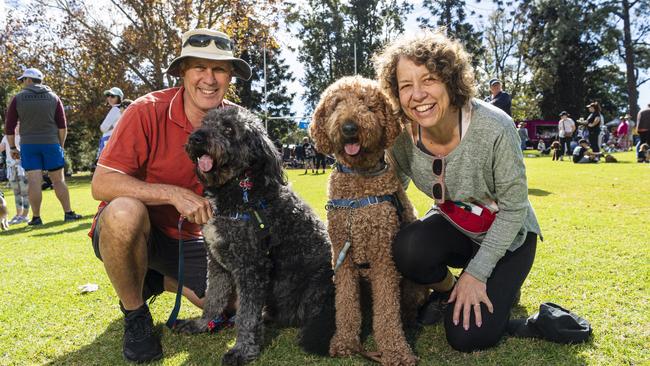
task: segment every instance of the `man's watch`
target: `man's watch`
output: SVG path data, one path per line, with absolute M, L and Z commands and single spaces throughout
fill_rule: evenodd
M 15 146 L 11 147 L 10 146 L 10 150 L 17 150 L 17 147 Z

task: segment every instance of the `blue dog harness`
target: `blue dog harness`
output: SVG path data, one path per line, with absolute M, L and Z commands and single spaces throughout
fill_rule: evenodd
M 328 201 L 325 207 L 327 211 L 334 209 L 355 209 L 377 204 L 384 202 L 389 202 L 393 204 L 398 210 L 398 212 L 401 212 L 399 200 L 397 198 L 394 194 L 387 194 L 389 195 L 375 196 L 369 196 L 357 199 L 333 199 Z
M 182 225 L 185 218 L 181 216 L 178 223 L 179 239 L 179 254 L 177 284 L 178 284 L 174 307 L 166 323 L 167 327 L 173 329 L 176 324 L 178 314 L 180 310 L 184 277 L 184 257 L 183 242 L 181 234 Z M 257 210 L 265 210 L 268 206 L 262 199 L 255 205 L 251 205 L 250 212 L 233 212 L 223 216 L 229 217 L 233 219 L 248 222 L 255 218 L 257 228 L 256 233 L 259 240 L 267 239 L 270 234 L 269 229 L 264 222 L 263 217 Z M 244 178 L 240 179 L 239 185 L 242 189 L 242 196 L 244 204 L 249 204 L 249 192 L 253 186 L 250 172 L 246 172 Z M 224 324 L 219 323 L 215 317 L 208 325 L 211 332 L 216 328 L 222 327 L 232 326 L 233 320 L 223 320 Z M 216 206 L 213 214 L 218 215 Z M 268 255 L 269 248 L 267 246 L 266 250 Z
M 352 243 L 351 226 L 351 219 L 353 210 L 386 202 L 390 202 L 396 209 L 399 221 L 402 222 L 402 215 L 403 207 L 396 193 L 377 196 L 368 196 L 360 198 L 350 199 L 331 199 L 326 203 L 325 208 L 328 211 L 339 209 L 348 209 L 347 220 L 347 239 L 337 258 L 334 268 L 335 273 L 342 264 Z M 368 177 L 378 176 L 383 174 L 388 171 L 389 167 L 382 159 L 373 169 L 366 171 L 357 171 L 347 167 L 337 162 L 335 166 L 339 172 L 347 174 L 356 174 Z

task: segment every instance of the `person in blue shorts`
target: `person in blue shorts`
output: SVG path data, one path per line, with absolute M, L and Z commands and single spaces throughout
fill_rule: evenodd
M 23 89 L 12 100 L 7 111 L 5 131 L 9 145 L 10 153 L 14 159 L 21 159 L 23 167 L 27 174 L 28 184 L 28 195 L 33 215 L 28 225 L 43 225 L 40 215 L 40 211 L 42 199 L 42 171 L 48 171 L 57 197 L 61 204 L 64 211 L 64 221 L 79 220 L 81 216 L 72 211 L 68 189 L 64 179 L 64 145 L 67 133 L 66 118 L 61 100 L 50 88 L 42 84 L 43 74 L 37 69 L 28 67 L 18 79 L 22 83 Z M 20 152 L 16 145 L 15 136 L 15 130 L 19 120 L 21 124 L 21 131 Z

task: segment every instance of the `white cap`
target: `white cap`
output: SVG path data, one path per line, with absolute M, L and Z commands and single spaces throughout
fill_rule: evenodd
M 24 70 L 23 74 L 18 78 L 18 80 L 22 80 L 24 78 L 29 78 L 34 79 L 43 80 L 44 76 L 42 72 L 39 70 L 35 68 L 29 68 Z

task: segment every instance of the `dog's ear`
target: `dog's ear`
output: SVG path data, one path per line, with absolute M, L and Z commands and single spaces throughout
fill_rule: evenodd
M 265 131 L 260 124 L 251 123 L 248 138 L 254 159 L 252 168 L 257 172 L 261 171 L 265 181 L 265 186 L 274 183 L 281 185 L 286 185 L 286 181 L 282 167 L 281 157 L 275 146 L 267 135 Z
M 380 102 L 380 109 L 383 113 L 383 120 L 384 124 L 385 134 L 384 148 L 387 148 L 391 146 L 402 131 L 402 126 L 400 122 L 399 118 L 396 113 L 394 113 L 392 108 L 387 97 L 381 91 L 377 91 Z
M 309 129 L 309 133 L 315 144 L 318 151 L 324 154 L 331 154 L 333 151 L 333 147 L 326 130 L 327 126 L 327 119 L 334 107 L 337 101 L 332 94 L 326 92 L 321 97 L 319 103 L 314 111 Z

